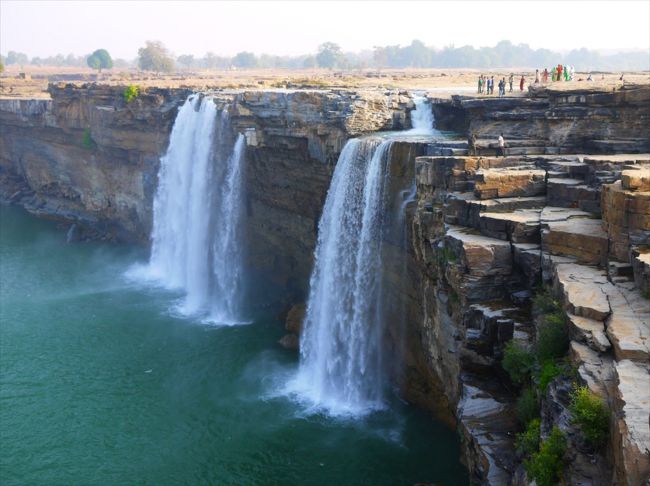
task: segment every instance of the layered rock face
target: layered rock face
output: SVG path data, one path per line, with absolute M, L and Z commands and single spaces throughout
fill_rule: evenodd
M 650 90 L 645 86 L 628 85 L 609 92 L 589 89 L 588 84 L 583 88 L 562 89 L 542 85 L 530 89 L 529 97 L 508 97 L 504 98 L 488 97 L 454 96 L 450 99 L 440 99 L 432 98 L 433 108 L 439 128 L 475 134 L 479 140 L 479 146 L 490 149 L 493 156 L 497 137 L 502 133 L 513 149 L 524 154 L 563 153 L 650 153 Z M 523 144 L 525 149 L 516 149 Z
M 601 156 L 559 155 L 496 157 L 481 156 L 438 156 L 417 158 L 418 207 L 412 218 L 412 240 L 421 276 L 421 346 L 425 351 L 429 366 L 445 385 L 445 394 L 457 418 L 474 483 L 489 484 L 524 484 L 513 441 L 516 430 L 513 389 L 500 364 L 506 342 L 513 340 L 525 348 L 534 348 L 541 316 L 532 316 L 530 303 L 540 284 L 551 288 L 565 314 L 571 341 L 570 358 L 578 370 L 579 380 L 605 400 L 611 412 L 609 453 L 614 459 L 611 467 L 605 455 L 590 456 L 569 416 L 569 386 L 557 380 L 543 397 L 542 435 L 549 433 L 552 425 L 559 425 L 568 437 L 573 463 L 564 472 L 569 484 L 643 484 L 650 476 L 649 386 L 650 303 L 647 286 L 650 205 L 647 178 L 650 173 L 650 155 Z
M 0 167 L 2 198 L 22 205 L 38 215 L 81 223 L 95 236 L 144 241 L 148 239 L 151 226 L 151 208 L 160 156 L 166 146 L 178 105 L 187 95 L 187 91 L 152 89 L 128 104 L 123 98 L 123 88 L 96 86 L 80 87 L 51 85 L 51 100 L 0 100 Z
M 124 87 L 50 85 L 51 100 L 0 100 L 0 173 L 3 199 L 18 203 L 37 214 L 76 223 L 88 236 L 147 242 L 151 230 L 153 197 L 156 187 L 160 156 L 165 152 L 177 109 L 190 93 L 186 90 L 148 89 L 128 104 L 123 97 Z M 295 283 L 295 287 L 304 289 L 309 275 L 318 219 L 338 154 L 347 139 L 367 132 L 408 128 L 412 101 L 402 91 L 384 91 L 214 92 L 215 103 L 229 111 L 234 130 L 245 133 L 247 140 L 247 176 L 248 226 L 252 267 L 265 271 L 280 283 Z

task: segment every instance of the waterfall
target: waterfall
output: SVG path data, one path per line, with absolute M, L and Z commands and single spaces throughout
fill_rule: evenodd
M 385 386 L 383 377 L 382 342 L 384 331 L 383 273 L 384 265 L 382 259 L 384 239 L 389 228 L 388 205 L 390 177 L 388 167 L 391 142 L 401 134 L 393 134 L 387 138 L 366 138 L 350 140 L 342 150 L 335 169 L 320 222 L 306 315 L 301 338 L 301 356 L 297 379 L 289 385 L 292 390 L 306 397 L 309 401 L 333 414 L 357 414 L 383 407 Z M 411 112 L 412 129 L 402 133 L 406 135 L 434 135 L 432 110 L 425 97 L 414 97 L 416 109 Z M 411 188 L 403 190 L 405 199 L 412 195 L 414 183 Z M 401 214 L 396 218 L 397 224 L 406 224 Z M 401 201 L 398 209 L 404 210 L 407 201 Z
M 192 94 L 179 110 L 171 133 L 169 147 L 161 161 L 153 207 L 152 251 L 149 263 L 144 270 L 145 277 L 156 281 L 166 287 L 183 290 L 185 296 L 177 309 L 184 315 L 200 316 L 209 321 L 224 324 L 234 324 L 241 320 L 242 262 L 243 169 L 245 138 L 240 134 L 234 140 L 227 110 L 218 111 L 212 99 Z
M 417 135 L 419 134 L 424 135 L 431 135 L 435 133 L 434 126 L 434 118 L 430 103 L 424 96 L 418 95 L 414 95 L 413 100 L 415 105 L 415 109 L 411 111 L 411 122 L 412 128 L 406 133 Z
M 381 251 L 385 197 L 384 190 L 387 183 L 386 164 L 391 142 L 374 139 L 351 139 L 345 146 L 337 163 L 320 222 L 314 268 L 310 282 L 310 291 L 301 345 L 301 360 L 297 386 L 310 400 L 334 413 L 355 413 L 382 406 L 383 390 L 381 351 L 382 321 L 380 300 L 381 290 Z

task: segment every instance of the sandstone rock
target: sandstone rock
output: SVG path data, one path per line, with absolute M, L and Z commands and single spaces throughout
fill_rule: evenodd
M 285 326 L 286 330 L 298 336 L 302 333 L 302 328 L 304 320 L 306 313 L 306 304 L 297 304 L 292 306 L 287 315 Z
M 581 379 L 589 388 L 594 393 L 605 400 L 609 400 L 613 399 L 616 383 L 614 372 L 614 362 L 610 356 L 600 354 L 589 347 L 575 341 L 571 341 L 569 355 L 572 361 L 578 368 L 578 372 Z
M 574 218 L 565 221 L 547 222 L 546 227 L 542 232 L 542 248 L 546 251 L 553 254 L 574 257 L 578 262 L 588 264 L 604 264 L 607 258 L 608 244 L 607 234 L 602 229 L 601 220 Z
M 631 291 L 608 285 L 606 289 L 608 301 L 611 309 L 611 314 L 607 322 L 607 335 L 614 348 L 614 353 L 617 360 L 629 359 L 645 363 L 650 362 L 650 306 L 647 299 L 643 298 L 638 291 Z
M 487 236 L 507 240 L 516 243 L 534 243 L 539 242 L 540 214 L 541 210 L 529 209 L 520 209 L 509 213 L 491 212 L 482 212 L 480 215 L 480 229 L 482 233 Z
M 604 185 L 602 189 L 601 201 L 603 225 L 608 234 L 610 244 L 609 254 L 620 261 L 630 261 L 630 245 L 650 245 L 650 192 L 632 191 L 627 190 L 622 187 L 621 180 L 612 184 Z
M 623 170 L 621 178 L 622 189 L 633 191 L 648 192 L 650 191 L 650 165 L 645 165 L 636 170 Z
M 596 351 L 601 352 L 605 352 L 612 346 L 605 334 L 605 327 L 604 322 L 568 313 L 569 331 L 571 338 L 578 342 L 585 344 Z
M 650 405 L 650 375 L 648 371 L 648 364 L 637 364 L 628 360 L 623 360 L 615 364 L 615 372 L 617 383 L 614 420 L 613 449 L 615 461 L 617 483 L 631 486 L 636 485 L 643 485 L 650 480 L 650 429 L 648 424 Z
M 526 197 L 537 196 L 545 193 L 546 186 L 545 183 L 546 172 L 542 170 L 532 169 L 525 170 L 507 169 L 483 169 L 476 172 L 475 194 L 480 199 L 485 199 L 507 197 L 515 197 L 519 196 Z
M 458 415 L 460 431 L 464 438 L 463 443 L 469 462 L 468 467 L 480 484 L 508 484 L 513 471 L 515 458 L 512 441 L 510 437 L 516 429 L 515 415 L 512 404 L 499 401 L 487 391 L 470 385 L 464 385 L 461 400 L 458 405 Z
M 277 342 L 283 347 L 287 349 L 294 350 L 299 350 L 299 338 L 296 334 L 292 333 L 288 333 Z
M 646 297 L 650 297 L 650 249 L 634 248 L 632 252 L 633 256 L 632 261 L 634 280 L 641 293 Z
M 572 314 L 603 322 L 611 312 L 606 290 L 611 286 L 604 271 L 588 266 L 569 263 L 555 264 L 554 277 L 554 285 L 560 293 L 565 308 Z

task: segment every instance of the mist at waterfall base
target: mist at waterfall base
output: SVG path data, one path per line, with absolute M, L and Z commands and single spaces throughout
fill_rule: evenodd
M 467 485 L 467 476 L 458 461 L 459 449 L 456 434 L 426 415 L 394 399 L 385 410 L 358 420 L 337 420 L 324 415 L 306 415 L 301 405 L 285 397 L 268 398 L 280 373 L 297 369 L 296 355 L 276 344 L 285 331 L 277 320 L 277 308 L 259 310 L 244 301 L 244 307 L 253 322 L 245 326 L 213 326 L 169 312 L 169 304 L 184 293 L 156 286 L 146 287 L 119 276 L 147 254 L 140 248 L 99 243 L 66 243 L 66 229 L 30 216 L 19 209 L 0 206 L 0 262 L 0 474 L 3 486 L 29 484 L 107 484 L 332 485 L 411 485 L 417 482 Z
M 425 98 L 419 96 L 414 98 L 415 108 L 411 113 L 412 130 L 396 132 L 381 137 L 373 136 L 349 140 L 343 149 L 336 165 L 319 224 L 317 244 L 304 324 L 300 342 L 300 367 L 296 376 L 290 379 L 284 392 L 306 404 L 309 410 L 336 416 L 360 416 L 386 407 L 386 384 L 384 354 L 385 311 L 384 274 L 385 268 L 383 242 L 390 231 L 401 233 L 402 228 L 390 228 L 391 224 L 406 225 L 401 213 L 391 222 L 388 198 L 391 182 L 388 161 L 393 140 L 416 136 L 434 136 L 432 109 Z M 414 196 L 414 177 L 413 184 L 399 189 L 405 197 Z M 405 200 L 397 208 L 404 211 Z
M 180 109 L 173 126 L 167 153 L 162 157 L 153 209 L 154 214 L 151 255 L 148 265 L 136 265 L 127 273 L 131 278 L 150 283 L 156 283 L 168 289 L 180 289 L 185 293 L 174 309 L 183 315 L 199 317 L 206 322 L 229 325 L 243 323 L 241 306 L 243 293 L 243 229 L 242 216 L 244 204 L 243 174 L 245 139 L 243 135 L 236 136 L 232 133 L 227 110 L 219 111 L 211 98 L 192 94 Z

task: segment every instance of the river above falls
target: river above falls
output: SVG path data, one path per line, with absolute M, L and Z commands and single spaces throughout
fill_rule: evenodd
M 411 485 L 418 482 L 446 485 L 468 484 L 467 474 L 459 462 L 458 434 L 393 397 L 388 409 L 355 419 L 309 414 L 298 404 L 275 390 L 298 367 L 298 356 L 276 344 L 285 331 L 276 318 L 277 309 L 251 310 L 252 324 L 219 328 L 169 313 L 170 304 L 182 297 L 172 292 L 135 284 L 123 276 L 134 263 L 147 261 L 146 251 L 136 247 L 95 243 L 66 243 L 66 232 L 50 222 L 38 220 L 18 209 L 1 206 L 0 211 L 0 475 L 3 484 L 94 484 L 343 485 Z

